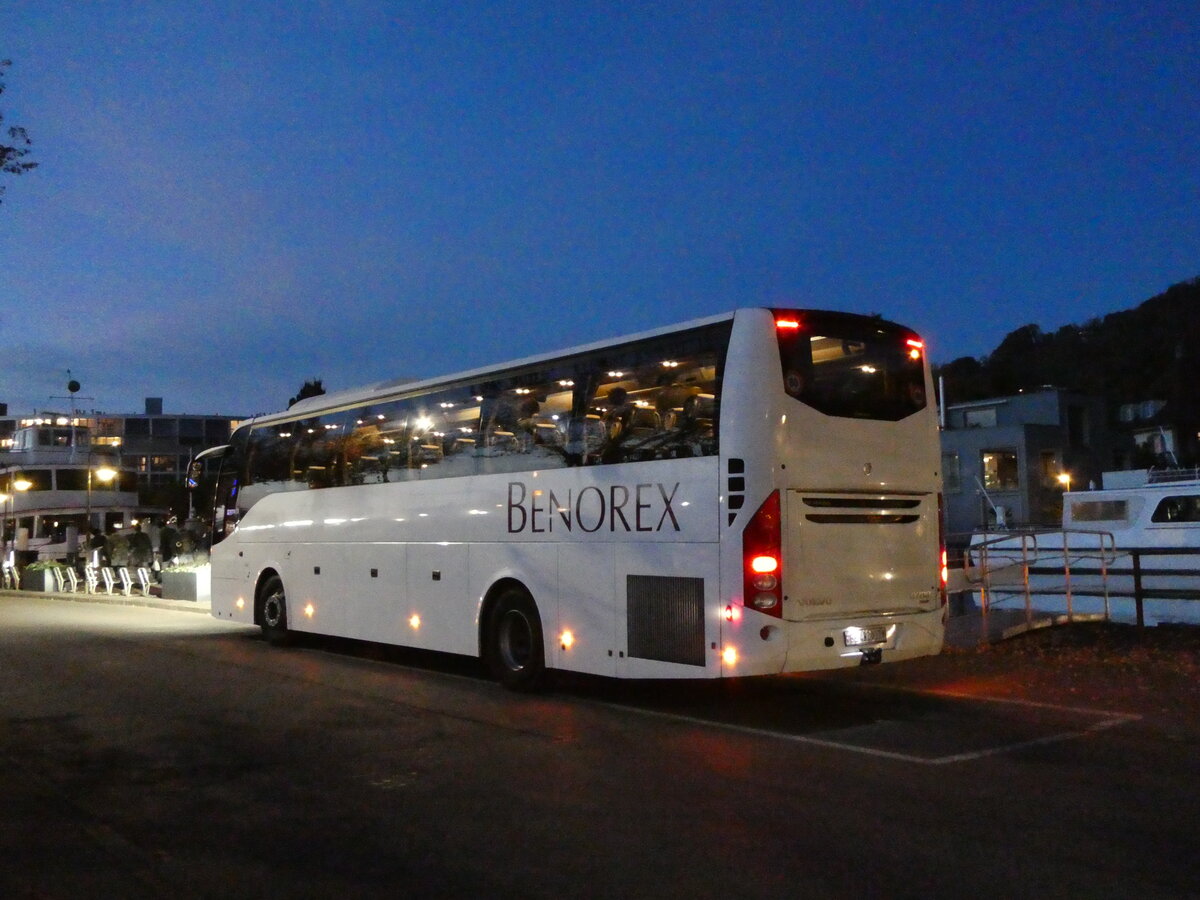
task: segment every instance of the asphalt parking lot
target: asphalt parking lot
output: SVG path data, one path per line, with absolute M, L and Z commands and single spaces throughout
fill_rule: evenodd
M 1099 897 L 1180 897 L 1197 883 L 1190 827 L 1197 761 L 1196 632 L 1165 628 L 1142 635 L 1095 624 L 1049 629 L 983 646 L 955 646 L 936 658 L 831 672 L 719 682 L 636 682 L 565 676 L 545 695 L 515 695 L 490 682 L 476 661 L 357 642 L 311 639 L 284 650 L 267 645 L 255 629 L 215 620 L 195 608 L 1 595 L 0 774 L 6 804 L 0 812 L 0 893 L 15 896 L 396 896 L 861 896 L 863 892 L 902 896 L 1047 894 Z

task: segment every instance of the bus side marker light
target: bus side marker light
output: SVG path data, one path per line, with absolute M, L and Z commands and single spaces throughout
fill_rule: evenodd
M 315 612 L 315 608 L 312 603 L 308 603 L 304 608 L 304 612 L 307 617 L 312 618 Z
M 722 653 L 722 662 L 727 666 L 732 666 L 736 664 L 738 657 L 736 648 L 729 646 L 724 649 Z
M 408 618 L 408 623 L 413 630 L 419 630 L 421 623 L 421 619 L 419 615 L 415 613 Z
M 560 642 L 563 651 L 571 649 L 575 641 L 573 633 L 570 630 L 566 630 L 561 633 Z
M 238 610 L 243 610 L 245 605 L 244 598 L 240 597 L 236 599 L 236 606 Z

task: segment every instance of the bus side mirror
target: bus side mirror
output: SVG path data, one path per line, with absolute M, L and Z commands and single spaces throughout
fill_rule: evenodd
M 189 466 L 186 481 L 186 489 L 193 490 L 197 488 L 202 472 L 202 463 L 197 460 L 193 460 Z

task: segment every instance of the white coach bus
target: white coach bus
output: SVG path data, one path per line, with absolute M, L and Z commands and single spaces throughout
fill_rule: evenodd
M 393 382 L 307 400 L 239 427 L 228 446 L 208 452 L 220 460 L 212 539 L 212 613 L 219 618 L 258 624 L 271 642 L 282 643 L 293 632 L 310 632 L 483 657 L 498 680 L 514 688 L 534 687 L 548 668 L 627 678 L 708 678 L 804 671 L 938 654 L 945 624 L 938 437 L 929 370 L 922 342 L 910 329 L 880 319 L 829 311 L 750 309 L 493 367 L 414 382 Z

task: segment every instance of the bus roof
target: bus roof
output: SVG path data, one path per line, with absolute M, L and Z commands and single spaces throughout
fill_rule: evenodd
M 246 420 L 246 424 L 255 424 L 310 416 L 316 413 L 354 405 L 369 400 L 384 399 L 449 383 L 482 377 L 510 369 L 521 368 L 560 358 L 593 352 L 604 348 L 731 320 L 737 311 L 725 313 L 650 330 L 477 368 L 423 379 L 392 379 L 354 388 L 304 399 L 284 411 Z

